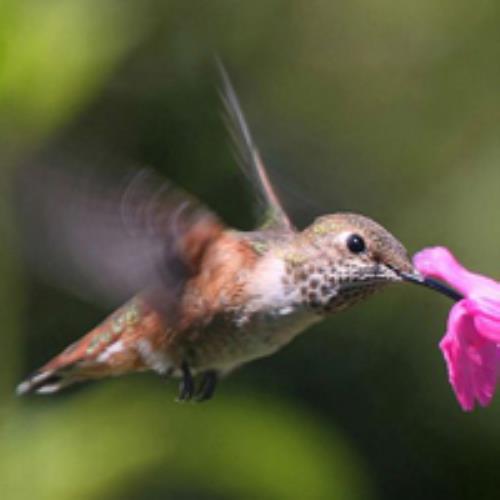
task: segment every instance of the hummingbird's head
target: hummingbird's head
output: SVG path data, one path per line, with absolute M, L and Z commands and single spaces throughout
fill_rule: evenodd
M 305 243 L 312 249 L 314 264 L 305 267 L 308 272 L 301 274 L 302 278 L 306 277 L 306 286 L 301 288 L 311 307 L 325 311 L 331 311 L 346 307 L 369 295 L 389 283 L 405 281 L 422 281 L 423 279 L 413 266 L 403 245 L 383 227 L 374 221 L 361 215 L 346 213 L 339 213 L 320 217 L 302 233 Z

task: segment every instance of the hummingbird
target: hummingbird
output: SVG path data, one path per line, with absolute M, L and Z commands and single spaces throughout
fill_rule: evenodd
M 226 72 L 222 69 L 222 95 L 227 117 L 245 170 L 254 179 L 266 210 L 265 223 L 253 231 L 242 231 L 226 226 L 219 217 L 193 197 L 161 179 L 149 169 L 136 170 L 121 183 L 111 179 L 77 176 L 65 172 L 43 171 L 38 179 L 30 177 L 30 183 L 38 187 L 28 195 L 27 220 L 43 218 L 41 223 L 32 223 L 28 255 L 34 256 L 35 265 L 63 277 L 67 286 L 71 272 L 79 277 L 68 286 L 78 287 L 83 278 L 95 295 L 114 300 L 118 297 L 128 300 L 98 325 L 49 361 L 18 385 L 16 393 L 54 393 L 74 383 L 137 372 L 152 371 L 163 377 L 180 378 L 178 401 L 203 401 L 212 398 L 218 381 L 245 363 L 275 353 L 312 325 L 361 301 L 391 284 L 406 282 L 427 286 L 453 297 L 454 291 L 435 281 L 421 276 L 414 268 L 403 245 L 384 227 L 368 217 L 352 213 L 336 213 L 319 217 L 303 230 L 296 228 L 280 202 L 252 136 L 238 99 Z M 43 247 L 55 235 L 58 247 L 48 254 Z

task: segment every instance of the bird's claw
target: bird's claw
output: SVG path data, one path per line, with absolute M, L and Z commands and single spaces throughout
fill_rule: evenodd
M 181 365 L 181 372 L 182 378 L 179 387 L 179 393 L 177 399 L 178 402 L 185 402 L 193 399 L 197 402 L 201 402 L 206 401 L 212 398 L 214 394 L 218 379 L 217 371 L 210 370 L 203 373 L 199 386 L 195 388 L 194 379 L 188 364 L 184 361 Z
M 212 398 L 214 394 L 218 379 L 217 372 L 213 370 L 211 370 L 204 373 L 202 379 L 198 388 L 196 392 L 195 398 L 197 402 L 201 402 L 206 401 Z
M 189 367 L 185 361 L 181 364 L 182 379 L 179 386 L 179 393 L 177 401 L 182 402 L 191 400 L 195 392 L 194 381 Z

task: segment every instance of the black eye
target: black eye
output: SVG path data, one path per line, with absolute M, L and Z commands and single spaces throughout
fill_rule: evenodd
M 353 253 L 357 254 L 363 252 L 366 248 L 365 242 L 363 238 L 360 236 L 356 234 L 350 234 L 346 240 L 346 244 L 349 250 Z

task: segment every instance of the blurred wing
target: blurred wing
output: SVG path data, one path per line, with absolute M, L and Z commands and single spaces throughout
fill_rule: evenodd
M 239 159 L 245 173 L 258 184 L 261 194 L 266 206 L 266 228 L 290 231 L 294 229 L 279 199 L 274 190 L 263 162 L 251 134 L 237 96 L 227 73 L 222 64 L 218 62 L 219 69 L 222 81 L 222 97 L 226 113 L 229 129 L 235 143 Z
M 17 196 L 20 216 L 20 225 L 27 257 L 34 268 L 48 280 L 81 296 L 115 304 L 128 298 L 145 288 L 160 292 L 159 297 L 165 307 L 174 304 L 186 280 L 198 272 L 201 258 L 207 247 L 216 239 L 224 228 L 217 217 L 188 195 L 173 187 L 149 170 L 135 171 L 125 178 L 87 171 L 85 175 L 54 168 L 39 168 L 22 171 Z

